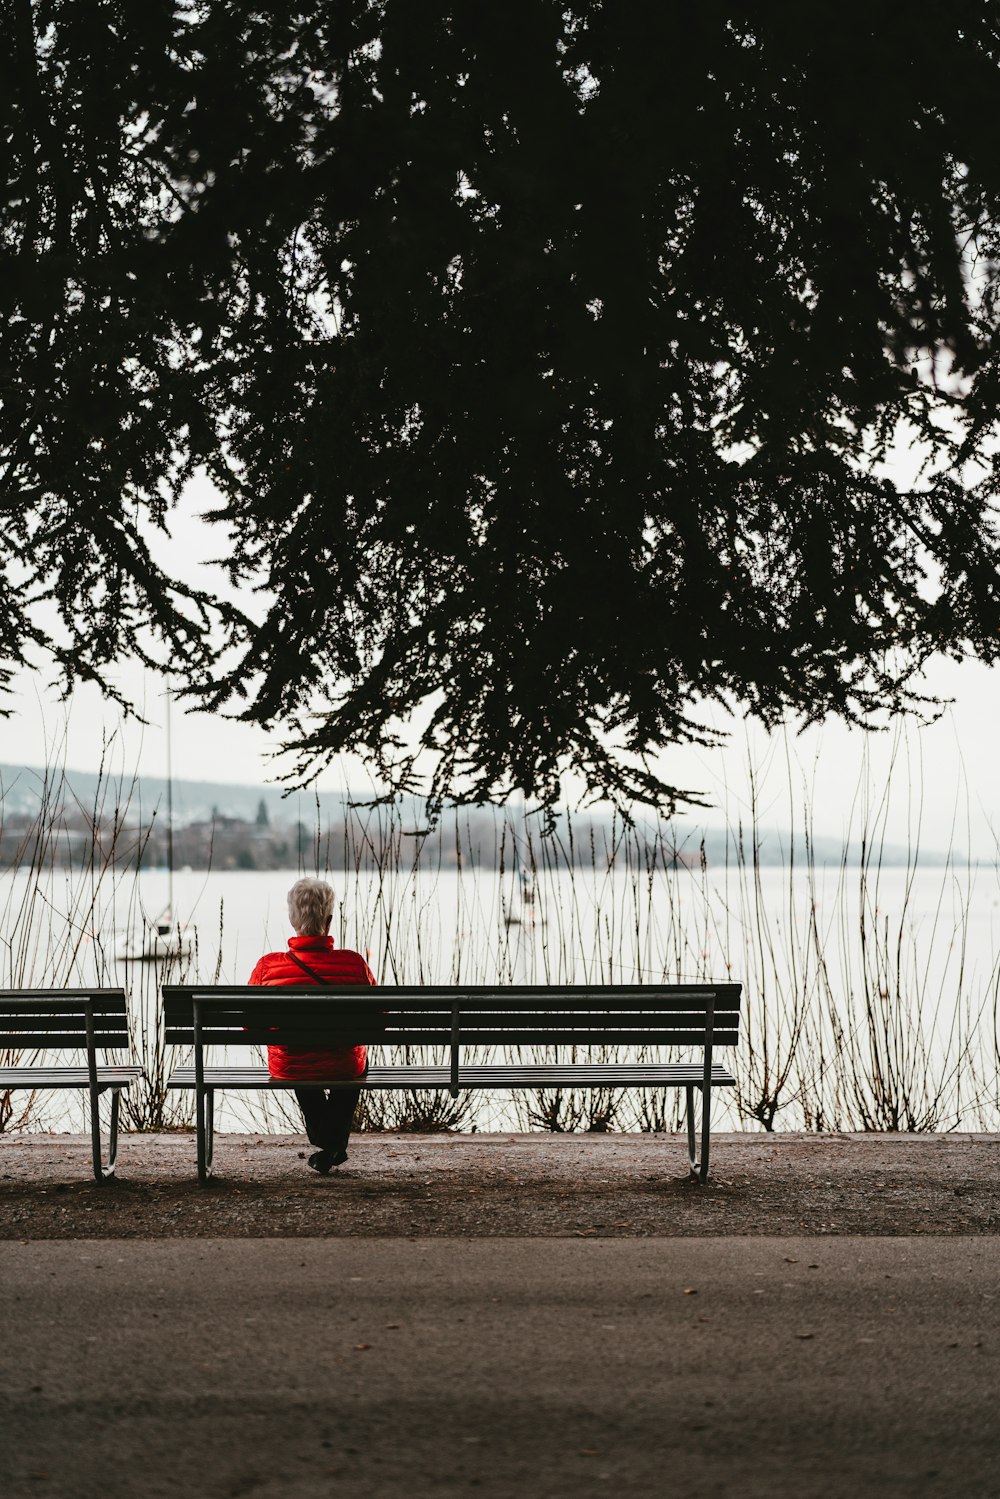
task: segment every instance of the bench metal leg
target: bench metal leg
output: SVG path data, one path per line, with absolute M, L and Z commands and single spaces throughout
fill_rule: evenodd
M 710 1109 L 711 1089 L 700 1084 L 686 1086 L 688 1145 L 691 1177 L 703 1184 L 708 1178 L 710 1147 Z M 694 1091 L 696 1086 L 702 1093 L 701 1146 L 700 1161 L 696 1152 L 696 1130 L 694 1112 Z
M 211 1178 L 214 1143 L 214 1088 L 208 1087 L 196 1093 L 196 1120 L 199 1181 L 204 1184 Z
M 100 1127 L 99 1106 L 100 1094 L 106 1090 L 101 1088 L 91 1098 L 91 1124 L 93 1171 L 96 1180 L 103 1181 L 114 1176 L 118 1144 L 120 1096 L 120 1088 L 114 1086 L 111 1090 L 111 1100 L 108 1153 L 106 1161 L 103 1156 Z

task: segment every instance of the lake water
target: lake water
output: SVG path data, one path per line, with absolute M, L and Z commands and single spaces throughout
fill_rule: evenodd
M 816 869 L 648 870 L 637 864 L 606 870 L 539 869 L 526 881 L 516 869 L 329 875 L 338 897 L 333 928 L 338 941 L 362 952 L 382 983 L 741 981 L 746 995 L 746 1035 L 733 1061 L 739 1096 L 719 1109 L 719 1124 L 734 1127 L 998 1127 L 996 1015 L 1000 945 L 1000 885 L 995 869 Z M 127 964 L 116 955 L 120 935 L 167 904 L 167 876 L 156 871 L 87 883 L 56 872 L 39 888 L 20 874 L 7 877 L 0 920 L 7 960 L 3 983 L 124 983 L 147 1028 L 155 1006 L 156 965 Z M 180 872 L 174 879 L 175 914 L 197 932 L 194 958 L 164 978 L 243 983 L 262 952 L 283 946 L 288 933 L 284 893 L 297 875 L 290 873 Z M 223 1126 L 288 1128 L 287 1118 L 266 1116 L 258 1099 L 228 1101 Z M 478 1127 L 522 1125 L 528 1116 L 503 1100 L 486 1102 Z M 626 1101 L 615 1124 L 631 1128 L 643 1122 Z M 45 1099 L 42 1120 L 52 1125 L 54 1105 Z

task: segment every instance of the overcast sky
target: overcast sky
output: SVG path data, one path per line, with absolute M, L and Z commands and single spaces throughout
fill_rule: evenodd
M 716 805 L 702 820 L 715 824 L 749 811 L 748 766 L 754 766 L 761 780 L 760 819 L 766 825 L 786 826 L 788 765 L 797 788 L 807 786 L 816 832 L 840 838 L 859 816 L 859 787 L 877 800 L 892 780 L 887 833 L 892 841 L 904 842 L 922 799 L 922 837 L 925 848 L 967 847 L 977 858 L 994 856 L 993 828 L 1000 830 L 1000 792 L 997 788 L 1000 682 L 995 669 L 940 661 L 927 677 L 927 691 L 955 702 L 938 722 L 924 728 L 911 722 L 903 733 L 870 735 L 832 722 L 801 735 L 768 736 L 755 725 L 732 722 L 729 746 L 716 752 L 680 748 L 663 757 L 664 772 L 675 785 L 700 791 Z M 132 666 L 118 673 L 125 694 L 144 710 L 149 723 L 127 722 L 90 687 L 76 691 L 67 709 L 45 685 L 45 677 L 23 672 L 16 680 L 15 713 L 4 725 L 4 762 L 32 764 L 62 759 L 70 769 L 96 770 L 102 735 L 114 736 L 113 763 L 122 768 L 161 776 L 165 769 L 163 680 Z M 216 716 L 184 714 L 175 707 L 173 718 L 174 776 L 255 785 L 275 778 L 278 737 Z M 194 485 L 172 524 L 173 542 L 164 548 L 163 562 L 185 577 L 222 588 L 227 583 L 221 569 L 204 570 L 205 560 L 221 550 L 219 533 L 196 517 L 213 502 L 208 484 Z M 359 761 L 346 761 L 319 780 L 320 790 L 370 785 L 370 777 Z

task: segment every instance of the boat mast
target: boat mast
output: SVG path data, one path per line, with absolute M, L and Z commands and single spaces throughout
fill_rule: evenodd
M 168 681 L 166 696 L 166 758 L 167 780 L 167 843 L 168 865 L 168 918 L 172 924 L 174 918 L 174 899 L 173 886 L 174 864 L 173 829 L 172 767 L 171 708 L 171 693 Z

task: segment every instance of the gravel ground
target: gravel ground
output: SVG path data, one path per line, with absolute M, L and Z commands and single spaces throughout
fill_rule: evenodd
M 988 1235 L 1000 1233 L 1000 1135 L 719 1135 L 713 1140 L 712 1176 L 704 1187 L 686 1176 L 686 1142 L 674 1135 L 361 1135 L 352 1141 L 350 1163 L 324 1179 L 307 1170 L 304 1138 L 226 1134 L 216 1138 L 216 1179 L 206 1188 L 196 1182 L 194 1136 L 184 1133 L 123 1137 L 116 1179 L 101 1186 L 91 1178 L 89 1138 L 65 1135 L 0 1136 L 0 1239 L 357 1236 L 551 1237 L 757 1235 Z

